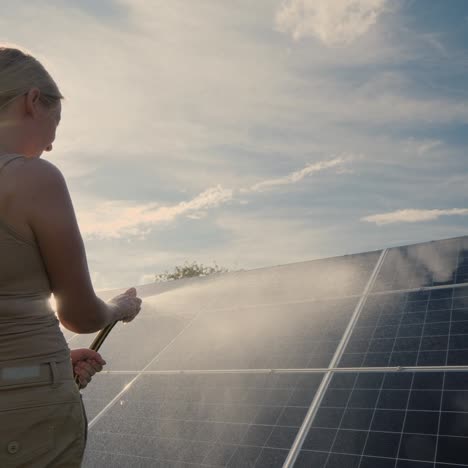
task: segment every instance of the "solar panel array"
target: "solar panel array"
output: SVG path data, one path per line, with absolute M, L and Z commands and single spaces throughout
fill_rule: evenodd
M 392 467 L 443 468 L 458 466 L 468 466 L 468 399 L 468 374 L 464 372 L 415 372 L 409 373 L 377 372 L 373 373 L 359 373 L 335 374 L 324 396 L 296 463 L 295 467 L 341 467 L 388 468 Z
M 137 289 L 144 298 L 142 314 L 129 325 L 118 324 L 100 350 L 108 364 L 83 393 L 90 426 L 84 467 L 223 467 L 404 468 L 450 468 L 468 466 L 468 361 L 468 237 L 463 237 L 394 249 L 177 282 L 172 285 L 149 285 Z M 69 336 L 71 348 L 89 345 L 90 335 Z

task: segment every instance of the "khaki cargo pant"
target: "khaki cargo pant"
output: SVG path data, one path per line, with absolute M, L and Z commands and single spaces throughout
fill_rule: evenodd
M 32 366 L 0 367 L 0 468 L 79 468 L 83 458 L 87 435 L 87 420 L 80 393 L 74 381 L 70 360 Z

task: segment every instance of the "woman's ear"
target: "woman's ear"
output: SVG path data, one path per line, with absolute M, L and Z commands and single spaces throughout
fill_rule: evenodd
M 40 102 L 40 96 L 41 94 L 39 88 L 32 88 L 24 95 L 25 101 L 25 108 L 24 108 L 26 115 L 31 115 L 29 116 L 35 117 L 38 110 L 38 106 Z

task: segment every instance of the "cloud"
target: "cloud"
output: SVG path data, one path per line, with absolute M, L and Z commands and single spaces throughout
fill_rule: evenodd
M 315 37 L 328 46 L 334 46 L 347 45 L 366 33 L 376 22 L 379 15 L 383 12 L 386 0 L 285 0 L 276 14 L 276 26 L 281 32 L 288 33 L 296 40 L 310 36 Z
M 217 207 L 232 199 L 233 193 L 231 189 L 224 189 L 220 185 L 209 188 L 191 200 L 181 202 L 171 206 L 159 206 L 155 203 L 134 205 L 124 201 L 104 201 L 95 205 L 94 210 L 86 210 L 82 216 L 78 216 L 83 234 L 88 237 L 95 238 L 118 238 L 128 236 L 137 236 L 143 239 L 154 225 L 165 222 L 170 222 L 180 215 L 197 213 L 205 209 Z
M 237 190 L 226 188 L 219 185 L 209 188 L 189 201 L 184 201 L 174 205 L 163 206 L 153 203 L 136 205 L 125 201 L 116 201 L 88 202 L 88 206 L 82 206 L 83 212 L 77 215 L 83 234 L 89 238 L 121 238 L 127 236 L 135 236 L 143 240 L 155 225 L 173 221 L 178 217 L 184 215 L 191 219 L 202 219 L 206 217 L 210 208 L 216 208 L 233 200 L 239 195 L 254 192 L 262 192 L 290 184 L 294 184 L 313 174 L 335 167 L 340 174 L 346 173 L 346 163 L 359 158 L 362 156 L 344 155 L 330 160 L 325 160 L 310 164 L 301 170 L 276 179 L 270 179 L 259 182 L 249 188 L 241 188 Z M 246 199 L 238 199 L 240 204 L 246 204 Z
M 441 145 L 442 145 L 442 141 L 438 140 L 427 140 L 419 145 L 417 149 L 417 151 L 418 155 L 422 155 Z
M 364 221 L 374 223 L 378 225 L 382 225 L 398 223 L 410 223 L 435 220 L 442 216 L 461 215 L 468 215 L 468 208 L 454 208 L 442 210 L 439 209 L 427 210 L 407 209 L 394 211 L 392 212 L 373 215 L 361 218 L 361 221 Z
M 336 167 L 340 173 L 344 173 L 346 171 L 345 164 L 354 158 L 350 155 L 346 155 L 329 160 L 319 161 L 320 162 L 310 164 L 301 170 L 292 173 L 286 176 L 274 179 L 267 180 L 257 183 L 248 189 L 242 189 L 243 192 L 262 192 L 280 186 L 292 184 L 296 183 L 313 174 L 331 168 Z

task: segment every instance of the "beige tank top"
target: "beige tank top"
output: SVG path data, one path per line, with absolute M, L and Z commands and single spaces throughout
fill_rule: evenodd
M 70 351 L 63 334 L 59 326 L 59 322 L 50 304 L 51 289 L 45 267 L 37 244 L 23 237 L 4 221 L 0 217 L 0 367 L 6 366 L 6 363 L 39 363 L 55 360 L 59 361 L 70 357 Z M 10 162 L 24 156 L 14 155 L 1 155 L 0 160 L 0 174 L 5 166 Z

